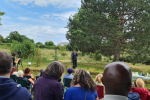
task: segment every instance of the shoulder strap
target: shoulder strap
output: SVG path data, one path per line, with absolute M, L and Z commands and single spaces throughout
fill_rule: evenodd
M 86 100 L 87 93 L 86 91 L 85 99 L 83 100 Z

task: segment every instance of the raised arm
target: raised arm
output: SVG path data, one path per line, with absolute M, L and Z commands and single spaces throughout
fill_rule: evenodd
M 19 58 L 13 62 L 18 63 L 18 61 L 21 59 Z

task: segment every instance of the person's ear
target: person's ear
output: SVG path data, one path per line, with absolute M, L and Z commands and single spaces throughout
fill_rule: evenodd
M 10 73 L 11 76 L 15 70 L 15 67 L 12 67 L 12 69 Z
M 128 90 L 129 91 L 130 91 L 132 87 L 132 83 L 133 82 L 129 83 Z

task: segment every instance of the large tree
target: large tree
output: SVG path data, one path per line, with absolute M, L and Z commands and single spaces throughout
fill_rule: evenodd
M 46 41 L 45 44 L 47 46 L 54 46 L 54 45 L 53 41 Z
M 140 41 L 140 46 L 147 47 L 149 39 L 150 29 L 149 31 L 150 23 L 150 1 L 148 0 L 135 0 L 137 1 L 129 0 L 82 0 L 82 4 L 77 14 L 69 18 L 69 22 L 67 26 L 69 30 L 66 35 L 66 38 L 73 43 L 75 43 L 80 51 L 89 52 L 97 52 L 97 51 L 105 55 L 114 55 L 114 60 L 119 60 L 120 55 L 121 51 L 125 50 L 126 49 L 132 48 L 135 50 L 137 50 L 134 44 L 138 44 Z
M 30 39 L 24 35 L 20 35 L 18 31 L 13 31 L 11 32 L 10 32 L 9 36 L 6 37 L 5 40 L 6 43 L 12 43 L 14 40 L 22 43 L 24 40 L 30 40 L 33 44 L 34 42 L 34 40 L 32 39 Z

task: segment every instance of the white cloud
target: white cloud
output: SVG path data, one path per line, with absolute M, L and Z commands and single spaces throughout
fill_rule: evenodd
M 51 19 L 49 18 L 54 19 L 68 20 L 69 18 L 69 16 L 73 15 L 78 12 L 72 11 L 64 13 L 57 14 L 59 13 L 54 13 L 40 16 L 40 18 L 45 19 Z
M 28 20 L 32 18 L 24 17 L 19 17 L 16 19 L 23 20 Z
M 49 19 L 50 17 L 50 15 L 43 15 L 41 16 L 40 17 L 40 18 L 45 19 Z
M 7 16 L 1 16 L 2 19 L 11 19 L 11 17 Z
M 38 42 L 38 40 L 50 40 L 52 39 L 65 40 L 65 35 L 67 30 L 68 32 L 68 29 L 64 28 L 53 28 L 49 26 L 32 25 L 18 24 L 13 24 L 11 25 L 4 25 L 0 26 L 0 31 L 1 29 L 0 34 L 4 37 L 8 36 L 11 31 L 18 31 L 20 34 L 25 35 L 30 38 L 36 40 L 35 42 Z
M 73 7 L 80 7 L 81 5 L 81 0 L 13 0 L 11 1 L 18 2 L 22 5 L 27 5 L 31 3 L 33 3 L 38 6 L 47 6 L 51 4 L 52 5 L 56 5 L 60 7 L 70 8 Z

